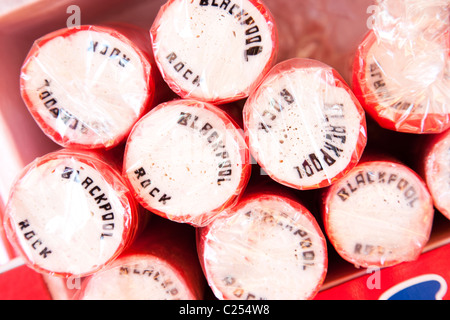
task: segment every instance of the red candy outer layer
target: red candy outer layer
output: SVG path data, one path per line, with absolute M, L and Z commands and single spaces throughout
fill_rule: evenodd
M 253 299 L 264 298 L 271 300 L 286 299 L 280 296 L 280 292 L 289 292 L 289 299 L 312 299 L 320 289 L 327 273 L 328 259 L 327 247 L 325 238 L 313 215 L 290 193 L 267 185 L 260 187 L 256 187 L 249 189 L 236 206 L 226 211 L 210 224 L 205 227 L 197 229 L 197 249 L 203 271 L 210 286 L 217 298 L 222 300 L 245 299 L 247 295 Z M 225 243 L 221 242 L 217 236 L 222 228 L 231 228 L 239 211 L 249 204 L 264 201 L 276 201 L 280 206 L 279 210 L 280 216 L 271 216 L 272 208 L 255 208 L 264 211 L 257 213 L 245 223 L 237 228 L 245 229 L 254 222 L 253 238 L 249 237 L 247 233 L 231 236 L 232 241 Z M 279 276 L 285 279 L 287 270 L 301 274 L 303 269 L 295 269 L 291 260 L 282 261 L 295 253 L 296 259 L 301 260 L 302 250 L 308 251 L 316 247 L 315 261 L 308 266 L 304 266 L 303 270 L 314 267 L 317 271 L 311 280 L 313 284 L 306 289 L 297 283 L 281 281 L 287 288 L 277 288 L 281 285 Z M 236 257 L 230 257 L 231 261 L 235 259 L 244 265 L 242 269 L 248 272 L 242 282 L 237 277 L 234 283 L 228 283 L 232 289 L 228 293 L 222 290 L 224 281 L 217 271 L 223 265 L 230 265 L 230 274 L 240 269 L 239 265 L 234 266 L 231 262 L 218 260 L 219 251 L 221 247 L 231 251 Z M 291 250 L 278 248 L 277 252 L 265 251 L 257 243 L 268 243 L 277 247 L 277 237 L 265 232 L 256 225 L 257 221 L 271 225 L 282 236 L 284 232 L 292 232 L 295 244 L 300 244 L 301 250 Z M 251 289 L 245 287 L 245 282 L 252 284 L 259 281 L 265 285 L 261 288 L 267 288 L 266 296 L 260 297 L 257 292 L 251 292 Z M 267 267 L 267 272 L 261 279 L 254 275 L 257 270 L 251 268 L 260 268 Z M 298 221 L 305 218 L 309 223 L 308 227 Z M 293 225 L 283 225 L 282 221 L 288 221 Z M 258 213 L 270 214 L 263 218 Z M 259 259 L 265 257 L 257 263 L 252 259 Z M 304 239 L 298 238 L 300 234 Z M 274 227 L 275 223 L 279 228 Z M 271 256 L 271 252 L 276 256 Z
M 427 106 L 434 103 L 428 96 L 421 97 L 421 91 L 415 92 L 402 87 L 400 92 L 394 91 L 390 92 L 390 88 L 385 87 L 385 98 L 379 98 L 377 93 L 369 85 L 369 79 L 371 75 L 366 73 L 367 68 L 368 58 L 377 58 L 369 56 L 371 48 L 379 43 L 375 32 L 371 30 L 361 43 L 356 53 L 353 64 L 353 72 L 352 89 L 367 113 L 382 127 L 391 130 L 400 132 L 417 134 L 430 133 L 441 133 L 450 127 L 450 106 L 448 100 L 444 102 L 443 109 L 438 112 L 434 111 L 430 112 L 426 110 L 424 113 L 412 113 L 410 110 L 416 101 Z M 378 65 L 376 70 L 371 73 L 377 77 L 378 82 L 377 86 L 386 84 L 378 77 L 384 77 L 388 76 L 382 65 Z M 403 100 L 413 99 L 407 106 L 409 108 L 401 112 L 397 112 L 390 106 L 398 104 L 402 107 Z M 394 59 L 407 59 L 399 54 Z M 448 94 L 448 89 L 443 88 L 444 94 Z M 395 82 L 396 78 L 391 80 Z
M 209 111 L 223 123 L 227 130 L 232 136 L 233 142 L 239 149 L 239 157 L 241 161 L 241 172 L 238 185 L 230 195 L 227 200 L 217 207 L 195 215 L 190 213 L 191 208 L 185 205 L 184 214 L 171 214 L 170 209 L 162 208 L 157 208 L 138 193 L 143 192 L 147 193 L 159 184 L 153 177 L 151 180 L 152 186 L 148 191 L 138 190 L 142 184 L 134 189 L 133 193 L 135 197 L 142 206 L 148 210 L 164 218 L 178 222 L 190 224 L 197 227 L 205 225 L 209 223 L 219 214 L 224 210 L 232 206 L 236 203 L 249 182 L 251 171 L 250 154 L 244 139 L 242 131 L 234 119 L 223 110 L 209 103 L 188 99 L 176 99 L 171 101 L 163 103 L 155 107 L 138 122 L 133 129 L 127 141 L 125 148 L 125 154 L 123 168 L 123 175 L 132 186 L 132 177 L 135 176 L 135 170 L 141 166 L 141 158 L 131 163 L 127 156 L 132 153 L 130 145 L 134 142 L 136 137 L 141 137 L 140 131 L 145 129 L 146 120 L 150 118 L 157 113 L 163 113 L 165 108 L 176 107 L 179 105 L 185 106 L 193 112 L 197 109 Z M 165 150 L 176 149 L 176 145 L 177 141 L 171 145 L 164 140 L 154 140 L 160 143 L 161 150 Z M 192 164 L 181 158 L 173 169 L 181 168 L 184 170 Z M 163 130 L 178 130 L 179 125 L 176 122 L 172 123 L 167 123 Z M 188 194 L 196 190 L 195 181 L 183 190 L 183 193 Z M 208 197 L 214 197 L 214 189 L 208 190 L 198 190 L 203 194 L 208 191 Z M 167 170 L 164 179 L 175 180 L 171 178 L 170 169 Z M 203 125 L 198 123 L 187 126 L 193 130 L 193 128 L 199 126 L 198 131 Z M 201 150 L 193 150 L 188 144 L 189 152 L 200 154 Z M 193 131 L 192 137 L 206 137 L 206 135 L 200 135 Z M 146 146 L 142 145 L 139 150 L 146 150 Z M 168 157 L 176 157 L 170 151 Z M 151 154 L 145 154 L 145 158 L 151 157 Z M 215 152 L 220 155 L 221 149 Z M 186 180 L 190 179 L 187 173 Z M 133 150 L 138 150 L 135 145 Z M 195 120 L 193 116 L 191 120 Z M 173 199 L 169 201 L 177 201 Z
M 8 239 L 18 253 L 25 259 L 27 264 L 37 272 L 62 277 L 82 277 L 94 273 L 110 263 L 120 255 L 134 240 L 142 231 L 148 220 L 148 216 L 139 207 L 128 187 L 115 166 L 106 162 L 100 153 L 92 151 L 83 151 L 67 149 L 63 149 L 47 154 L 36 159 L 24 168 L 11 189 L 8 203 L 5 210 L 4 225 Z M 89 270 L 85 270 L 79 273 L 59 271 L 55 271 L 50 268 L 44 268 L 29 254 L 31 246 L 36 252 L 37 248 L 42 249 L 45 241 L 36 238 L 44 236 L 48 239 L 60 236 L 66 241 L 69 235 L 55 234 L 54 230 L 47 234 L 36 234 L 32 228 L 25 225 L 24 231 L 17 224 L 21 221 L 16 221 L 15 213 L 17 208 L 11 205 L 19 187 L 30 189 L 39 188 L 44 191 L 46 186 L 27 185 L 21 186 L 31 174 L 41 166 L 53 160 L 67 160 L 85 164 L 97 171 L 113 191 L 119 202 L 113 205 L 122 207 L 125 214 L 123 218 L 123 230 L 120 243 L 114 253 L 104 261 L 91 266 Z M 46 194 L 50 200 L 55 196 L 63 196 L 69 207 L 78 204 L 71 202 L 72 200 L 83 202 L 90 199 L 80 198 L 74 187 L 74 195 L 63 194 L 63 195 Z M 75 265 L 77 260 L 83 260 L 82 256 L 70 257 L 70 246 L 61 255 L 62 259 L 73 260 Z M 68 222 L 67 228 L 78 228 L 73 235 L 79 239 L 83 232 L 83 225 L 76 226 Z M 69 213 L 63 210 L 55 218 L 70 220 Z M 37 242 L 31 245 L 30 238 Z M 50 227 L 51 220 L 44 227 Z M 52 203 L 43 203 L 51 207 Z M 95 190 L 99 196 L 100 189 Z M 28 236 L 24 236 L 25 231 L 28 232 Z M 99 236 L 98 241 L 103 241 Z M 74 173 L 71 177 L 76 178 Z M 100 199 L 95 201 L 104 201 Z
M 150 38 L 147 31 L 136 26 L 123 23 L 113 23 L 102 25 L 83 25 L 76 28 L 65 28 L 54 31 L 46 35 L 35 41 L 26 58 L 21 69 L 20 86 L 22 97 L 31 114 L 44 133 L 55 142 L 64 147 L 82 149 L 111 149 L 124 141 L 128 135 L 132 127 L 137 120 L 150 109 L 155 98 L 155 88 L 158 84 L 156 79 L 160 76 L 154 63 L 153 54 L 150 43 Z M 29 65 L 33 59 L 39 59 L 40 49 L 49 42 L 59 37 L 66 38 L 80 31 L 90 31 L 90 30 L 106 34 L 118 39 L 131 47 L 140 58 L 140 62 L 144 71 L 144 76 L 147 88 L 146 97 L 141 106 L 133 106 L 134 110 L 139 110 L 135 113 L 134 121 L 130 122 L 128 126 L 128 131 L 119 132 L 115 135 L 106 137 L 109 139 L 104 142 L 99 139 L 88 144 L 69 137 L 65 135 L 66 127 L 62 129 L 55 129 L 54 125 L 50 125 L 38 112 L 39 106 L 33 103 L 27 91 L 27 83 L 29 80 L 28 71 Z M 102 76 L 102 68 L 96 71 L 89 70 L 87 66 L 76 66 L 86 68 L 86 74 L 91 74 L 92 78 L 98 78 Z M 72 84 L 64 83 L 68 88 L 77 87 Z M 95 107 L 95 103 L 85 107 L 86 109 Z M 50 82 L 54 80 L 58 83 L 58 79 L 51 79 Z M 104 120 L 100 118 L 96 120 L 100 122 Z M 78 123 L 78 127 L 82 126 Z M 76 85 L 76 79 L 74 81 Z
M 340 180 L 322 192 L 322 217 L 326 234 L 331 243 L 342 258 L 359 267 L 383 267 L 392 266 L 407 261 L 413 261 L 418 258 L 429 239 L 434 213 L 431 196 L 424 182 L 416 172 L 394 159 L 383 156 L 369 155 L 362 160 L 346 177 Z M 351 198 L 359 195 L 358 203 L 352 206 Z M 373 188 L 366 191 L 364 188 Z M 409 210 L 415 210 L 414 214 Z
M 219 74 L 204 79 L 206 72 L 211 65 L 203 62 L 203 70 L 196 70 L 201 79 L 202 94 L 197 94 L 182 84 L 187 80 L 194 77 L 192 71 L 183 65 L 183 69 L 178 80 L 171 76 L 163 66 L 161 59 L 167 59 L 166 56 L 159 58 L 158 53 L 159 48 L 165 39 L 159 39 L 158 35 L 161 25 L 163 19 L 168 19 L 165 15 L 169 7 L 177 4 L 181 0 L 168 0 L 161 8 L 153 23 L 150 31 L 155 59 L 163 78 L 170 88 L 181 98 L 189 98 L 212 103 L 218 105 L 233 102 L 248 97 L 249 94 L 275 63 L 279 45 L 278 34 L 274 18 L 262 1 L 258 0 L 244 0 L 256 8 L 264 18 L 270 32 L 270 36 L 272 44 L 271 54 L 261 72 L 254 75 L 252 83 L 247 87 L 243 88 L 237 87 L 235 83 L 241 76 L 242 69 L 235 74 L 227 75 L 228 69 L 227 64 L 223 64 L 220 59 L 221 49 L 216 50 L 217 57 L 212 61 L 220 66 L 223 74 Z M 226 11 L 223 6 L 218 6 L 212 1 L 206 1 L 206 7 L 218 8 L 217 21 L 222 17 L 235 16 L 240 26 L 246 24 L 240 20 L 250 19 L 248 13 L 242 12 L 239 3 L 225 2 L 227 9 Z M 210 89 L 207 82 L 213 82 L 215 78 L 223 77 L 224 75 L 229 78 L 228 83 L 224 86 L 231 86 L 233 93 L 224 93 L 220 90 L 208 93 Z M 181 38 L 179 43 L 186 42 L 194 42 L 202 35 L 197 35 L 191 32 L 186 32 L 175 35 Z M 196 23 L 185 16 L 187 23 L 180 28 L 190 30 L 191 28 L 190 23 Z M 220 24 L 217 25 L 218 35 L 225 34 Z M 215 28 L 215 25 L 207 25 L 205 22 L 205 27 L 209 29 Z M 248 22 L 252 28 L 258 27 L 253 22 Z M 224 41 L 223 48 L 226 49 L 230 44 Z M 258 29 L 252 29 L 249 36 L 254 36 L 253 31 Z M 188 12 L 188 8 L 183 8 L 183 13 Z M 172 18 L 176 23 L 177 17 Z M 245 41 L 241 45 L 245 47 Z M 185 59 L 180 62 L 186 63 Z M 244 48 L 241 53 L 244 55 Z M 198 22 L 194 26 L 202 23 Z M 190 0 L 189 4 L 194 3 Z M 172 63 L 169 67 L 173 68 Z M 204 57 L 205 60 L 210 57 Z M 230 35 L 232 30 L 230 27 Z M 188 4 L 181 4 L 184 6 Z
M 418 171 L 426 182 L 434 202 L 434 206 L 446 217 L 450 219 L 450 146 L 450 129 L 442 133 L 427 137 L 419 163 Z
M 196 300 L 204 299 L 204 295 L 206 283 L 199 263 L 195 246 L 195 230 L 190 226 L 171 222 L 160 217 L 154 216 L 148 226 L 130 247 L 126 250 L 111 264 L 97 273 L 85 279 L 82 284 L 80 291 L 75 294 L 75 298 L 79 299 L 83 299 L 88 292 L 90 282 L 100 276 L 100 278 L 103 272 L 121 268 L 125 266 L 129 268 L 129 272 L 135 272 L 131 268 L 140 263 L 144 263 L 148 261 L 150 267 L 152 263 L 163 263 L 165 267 L 170 268 L 180 282 L 183 288 L 176 288 L 171 281 L 163 282 L 167 274 L 161 273 L 165 270 L 155 270 L 152 277 L 155 281 L 161 282 L 160 287 L 160 291 L 166 291 L 169 299 L 172 296 L 179 299 Z M 142 292 L 142 299 L 146 299 L 152 296 L 152 293 Z M 122 297 L 125 299 L 129 297 L 127 292 L 123 292 Z M 105 283 L 105 289 L 111 290 L 112 288 L 108 287 L 108 283 Z M 114 295 L 120 297 L 122 293 L 119 292 Z M 150 275 L 143 274 L 147 279 Z M 162 271 L 158 277 L 157 271 Z M 101 285 L 101 282 L 94 282 Z M 179 295 L 185 293 L 187 294 L 182 296 Z
M 294 58 L 277 64 L 272 69 L 262 80 L 259 87 L 249 96 L 243 110 L 244 128 L 246 134 L 246 138 L 250 151 L 255 159 L 262 168 L 271 178 L 279 183 L 292 188 L 302 190 L 308 190 L 326 187 L 330 185 L 347 174 L 359 161 L 367 144 L 367 135 L 366 118 L 365 113 L 359 102 L 345 81 L 335 69 L 317 60 L 308 59 Z M 283 114 L 285 108 L 280 112 L 281 116 L 272 110 L 261 112 L 254 110 L 258 107 L 257 98 L 272 89 L 268 83 L 275 78 L 302 70 L 307 70 L 309 69 L 320 70 L 315 72 L 315 80 L 322 82 L 329 86 L 344 89 L 348 94 L 349 99 L 353 102 L 355 112 L 360 118 L 359 123 L 352 129 L 347 128 L 347 133 L 351 130 L 357 133 L 356 141 L 348 164 L 336 174 L 329 173 L 325 162 L 321 160 L 322 171 L 327 173 L 320 182 L 312 184 L 304 183 L 300 180 L 294 183 L 281 178 L 263 161 L 264 155 L 261 151 L 256 136 L 258 132 L 262 128 L 255 126 L 251 127 L 249 123 L 256 112 L 261 122 L 270 133 L 270 122 L 265 122 L 268 118 L 276 116 L 280 118 L 284 131 L 288 132 L 291 128 L 283 121 L 290 116 Z M 312 109 L 317 107 L 317 101 L 322 102 L 327 100 L 328 92 L 324 87 L 322 93 L 312 92 L 307 92 L 312 96 L 313 102 L 311 105 L 299 105 L 295 101 L 289 108 L 298 108 L 298 113 L 302 115 L 303 109 Z M 276 156 L 276 151 L 278 146 L 278 142 L 276 138 L 272 138 L 272 151 L 266 150 L 266 157 Z M 309 141 L 314 147 L 314 151 L 324 147 L 320 144 L 325 142 L 325 125 L 322 126 L 323 141 L 318 142 L 313 140 Z M 298 155 L 298 159 L 292 162 L 283 161 L 290 164 L 289 170 L 296 165 L 301 165 L 303 159 Z M 279 104 L 282 99 L 280 93 L 272 92 L 273 98 Z M 316 118 L 323 117 L 324 111 L 318 108 L 313 116 Z M 289 90 L 295 90 L 295 85 L 293 82 L 287 84 Z M 297 145 L 295 152 L 307 152 L 303 150 L 301 145 Z M 309 140 L 309 132 L 301 137 L 301 139 Z M 309 126 L 308 120 L 301 119 L 304 126 Z M 295 92 L 291 92 L 295 99 L 297 98 Z M 292 176 L 297 174 L 292 170 Z M 302 155 L 307 159 L 307 154 Z M 292 149 L 290 155 L 295 151 Z M 331 149 L 326 149 L 327 153 Z M 331 150 L 330 154 L 334 155 Z

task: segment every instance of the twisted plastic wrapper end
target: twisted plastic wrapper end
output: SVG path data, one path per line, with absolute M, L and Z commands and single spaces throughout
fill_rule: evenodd
M 361 43 L 356 53 L 353 66 L 353 89 L 365 110 L 383 127 L 395 131 L 418 134 L 441 133 L 450 127 L 450 73 L 449 4 L 448 0 L 410 0 L 404 1 L 387 0 L 379 2 L 374 14 L 373 26 Z

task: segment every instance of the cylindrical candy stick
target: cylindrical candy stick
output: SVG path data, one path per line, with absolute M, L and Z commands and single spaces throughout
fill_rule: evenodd
M 427 146 L 425 146 L 424 154 L 421 160 L 421 165 L 420 172 L 425 180 L 434 202 L 434 206 L 445 216 L 450 220 L 450 129 L 438 135 L 435 135 L 427 139 Z
M 76 298 L 86 300 L 155 300 L 199 300 L 203 298 L 206 284 L 198 259 L 195 244 L 195 232 L 192 227 L 184 224 L 178 224 L 159 217 L 153 217 L 151 224 L 123 254 L 110 265 L 84 280 L 80 291 L 76 293 Z
M 434 211 L 432 200 L 425 183 L 417 174 L 408 167 L 396 161 L 385 159 L 374 159 L 361 161 L 348 175 L 325 190 L 323 196 L 323 220 L 326 233 L 331 243 L 342 258 L 358 267 L 385 267 L 408 261 L 412 261 L 418 258 L 429 238 L 433 221 Z
M 229 300 L 242 299 L 297 300 L 312 299 L 320 288 L 326 275 L 328 259 L 325 238 L 312 214 L 296 200 L 278 193 L 266 192 L 257 192 L 243 197 L 238 205 L 225 212 L 206 227 L 198 229 L 197 243 L 200 260 L 207 280 L 212 290 L 218 299 Z
M 42 273 L 64 277 L 70 276 L 79 277 L 92 274 L 115 259 L 136 237 L 141 219 L 137 204 L 119 172 L 94 153 L 89 153 L 63 149 L 38 158 L 24 168 L 11 190 L 5 213 L 5 229 L 9 240 L 25 259 L 30 267 Z
M 357 99 L 334 69 L 318 61 L 306 59 L 291 59 L 278 64 L 269 72 L 260 85 L 249 97 L 244 107 L 244 120 L 246 136 L 252 155 L 269 176 L 279 183 L 293 188 L 305 190 L 326 187 L 346 174 L 359 160 L 367 143 L 365 114 Z
M 450 64 L 448 38 L 446 48 L 439 42 L 426 42 L 423 48 L 415 48 L 421 46 L 420 42 L 414 43 L 412 52 L 408 51 L 409 46 L 400 47 L 400 41 L 389 41 L 378 39 L 376 33 L 372 30 L 367 35 L 361 44 L 356 54 L 353 67 L 353 89 L 365 110 L 384 128 L 400 132 L 417 134 L 442 132 L 450 127 L 450 82 L 449 78 Z
M 169 0 L 160 10 L 151 28 L 151 34 L 156 63 L 169 87 L 182 98 L 191 98 L 216 104 L 220 104 L 246 98 L 251 90 L 269 69 L 275 60 L 278 44 L 278 38 L 274 20 L 267 8 L 258 0 L 221 1 L 211 0 L 198 0 L 194 1 L 178 0 Z
M 30 112 L 44 133 L 61 146 L 88 149 L 108 149 L 114 147 L 126 138 L 135 122 L 149 109 L 154 97 L 154 74 L 156 66 L 152 67 L 152 51 L 148 32 L 137 27 L 121 24 L 113 24 L 109 26 L 91 25 L 57 30 L 42 37 L 34 43 L 21 69 L 20 86 L 23 99 Z
M 248 182 L 251 171 L 249 153 L 242 133 L 231 117 L 221 109 L 208 103 L 191 100 L 179 99 L 158 105 L 140 120 L 133 129 L 126 144 L 124 160 L 124 175 L 129 181 L 139 202 L 148 210 L 171 220 L 199 226 L 207 224 L 220 212 L 235 203 Z

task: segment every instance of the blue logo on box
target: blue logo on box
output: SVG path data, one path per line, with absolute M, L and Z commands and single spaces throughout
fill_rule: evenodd
M 447 284 L 444 278 L 435 274 L 427 274 L 413 278 L 396 285 L 388 290 L 380 296 L 379 300 L 441 300 L 447 291 Z

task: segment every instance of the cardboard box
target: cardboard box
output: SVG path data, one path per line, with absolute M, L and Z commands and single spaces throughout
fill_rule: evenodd
M 417 261 L 404 263 L 396 266 L 384 269 L 368 269 L 360 277 L 344 282 L 340 285 L 323 290 L 315 297 L 315 300 L 449 300 L 450 296 L 448 285 L 450 282 L 450 272 L 448 268 L 448 262 L 450 258 L 450 244 L 445 246 L 423 253 Z
M 431 238 L 422 254 L 416 261 L 406 262 L 390 267 L 380 269 L 374 268 L 358 269 L 336 257 L 332 261 L 329 274 L 321 291 L 316 295 L 315 300 L 434 300 L 450 300 L 450 292 L 448 288 L 450 282 L 450 269 L 448 268 L 450 259 L 450 243 L 449 235 L 450 221 L 437 212 L 436 213 L 432 234 Z

